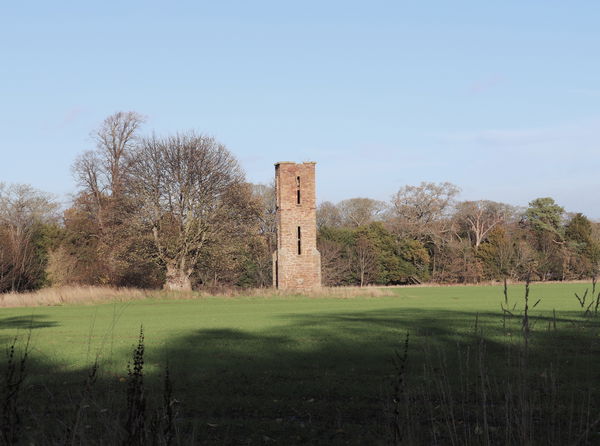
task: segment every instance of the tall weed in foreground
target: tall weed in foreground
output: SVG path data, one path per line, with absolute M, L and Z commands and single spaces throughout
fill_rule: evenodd
M 456 343 L 454 348 L 443 348 L 431 342 L 425 342 L 421 366 L 415 367 L 406 361 L 407 354 L 394 356 L 394 379 L 390 389 L 392 405 L 388 410 L 391 427 L 389 442 L 395 445 L 420 445 L 425 444 L 448 445 L 587 445 L 600 444 L 600 397 L 597 380 L 597 349 L 592 342 L 585 353 L 589 358 L 585 378 L 575 383 L 571 382 L 568 360 L 563 357 L 564 350 L 545 345 L 538 335 L 554 334 L 556 330 L 556 313 L 553 318 L 554 331 L 534 332 L 535 322 L 539 319 L 530 312 L 539 302 L 532 305 L 529 287 L 526 282 L 523 298 L 523 311 L 516 315 L 517 304 L 509 304 L 508 293 L 504 295 L 501 333 L 504 333 L 504 342 L 498 342 L 484 336 L 484 330 L 496 330 L 493 326 L 484 328 L 478 313 L 474 322 L 474 330 L 470 338 Z M 590 340 L 599 335 L 598 327 L 586 324 L 574 329 L 590 332 Z
M 31 332 L 29 332 L 23 351 L 19 353 L 16 348 L 17 344 L 17 339 L 15 336 L 6 353 L 7 357 L 5 372 L 3 378 L 0 397 L 2 402 L 2 410 L 0 424 L 1 444 L 11 445 L 17 443 L 21 434 L 22 424 L 22 412 L 24 408 L 24 404 L 22 392 L 26 376 L 26 365 L 29 351 Z
M 123 441 L 124 446 L 153 444 L 169 446 L 175 441 L 177 432 L 176 426 L 177 406 L 178 401 L 173 397 L 173 389 L 168 362 L 165 367 L 163 382 L 162 396 L 159 407 L 155 408 L 151 416 L 147 408 L 147 397 L 144 382 L 144 355 L 145 351 L 143 326 L 140 329 L 138 343 L 132 354 L 132 362 L 128 364 L 128 368 L 125 426 L 124 427 L 125 435 Z
M 109 444 L 170 446 L 178 440 L 177 420 L 178 414 L 178 403 L 173 394 L 173 386 L 168 364 L 165 368 L 161 392 L 155 392 L 154 387 L 146 388 L 144 380 L 144 356 L 145 352 L 143 328 L 140 328 L 139 338 L 127 367 L 127 378 L 121 378 L 116 386 L 101 380 L 101 365 L 98 355 L 89 368 L 79 388 L 69 386 L 67 382 L 62 382 L 64 389 L 51 382 L 52 371 L 44 370 L 49 382 L 42 384 L 34 384 L 35 364 L 30 363 L 30 334 L 20 349 L 16 337 L 7 349 L 5 367 L 0 379 L 0 446 L 23 444 L 97 445 Z
M 144 388 L 144 376 L 143 372 L 144 362 L 144 340 L 143 327 L 140 327 L 140 333 L 137 347 L 134 349 L 132 357 L 133 365 L 130 363 L 127 367 L 128 370 L 126 408 L 126 421 L 124 426 L 126 434 L 123 445 L 144 445 L 146 440 L 146 400 Z
M 65 425 L 65 439 L 69 439 L 71 444 L 77 444 L 85 439 L 85 434 L 81 426 L 87 426 L 87 410 L 94 402 L 94 397 L 93 390 L 98 376 L 99 362 L 97 357 L 89 370 L 82 389 L 79 401 L 76 405 L 76 409 L 73 423 Z
M 410 427 L 404 424 L 405 418 L 403 412 L 407 405 L 406 398 L 406 370 L 408 359 L 409 335 L 408 331 L 405 338 L 403 352 L 396 351 L 394 355 L 393 362 L 395 371 L 392 396 L 393 419 L 390 427 L 392 432 L 394 445 L 399 445 L 407 434 L 406 430 Z
M 600 308 L 600 292 L 596 293 L 597 277 L 595 274 L 592 278 L 592 285 L 590 299 L 588 302 L 587 300 L 589 288 L 586 288 L 581 298 L 578 293 L 574 293 L 575 296 L 583 312 L 583 317 L 598 317 Z
M 173 397 L 173 387 L 170 375 L 168 361 L 165 368 L 163 383 L 162 405 L 156 409 L 151 422 L 150 435 L 152 439 L 152 444 L 170 446 L 177 439 L 177 430 L 176 419 L 178 414 L 177 410 L 178 400 Z

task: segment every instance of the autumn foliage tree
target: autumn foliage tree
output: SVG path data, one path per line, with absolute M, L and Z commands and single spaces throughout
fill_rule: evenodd
M 53 253 L 53 274 L 63 283 L 70 282 L 115 285 L 153 286 L 157 282 L 153 278 L 158 272 L 148 270 L 149 264 L 145 259 L 146 242 L 131 224 L 136 205 L 127 191 L 127 181 L 132 151 L 140 141 L 140 130 L 145 121 L 143 116 L 135 112 L 118 112 L 107 117 L 91 135 L 96 147 L 81 154 L 75 161 L 72 168 L 79 190 L 71 208 L 65 214 L 65 238 L 59 249 Z

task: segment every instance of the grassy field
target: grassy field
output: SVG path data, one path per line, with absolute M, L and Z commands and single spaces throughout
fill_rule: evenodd
M 588 284 L 532 284 L 530 296 L 530 317 L 526 348 L 523 333 L 524 285 L 509 286 L 509 300 L 514 316 L 503 317 L 500 305 L 504 298 L 501 286 L 395 288 L 391 297 L 362 298 L 248 297 L 174 300 L 151 299 L 96 305 L 75 305 L 0 309 L 0 341 L 8 347 L 16 335 L 18 349 L 31 337 L 25 379 L 13 412 L 20 412 L 18 435 L 24 444 L 61 443 L 67 437 L 72 444 L 119 443 L 127 434 L 127 393 L 135 379 L 126 372 L 143 325 L 146 410 L 145 430 L 151 432 L 153 415 L 165 417 L 163 382 L 167 362 L 173 390 L 167 398 L 177 413 L 175 444 L 488 444 L 600 444 L 600 325 L 597 318 L 585 317 L 574 293 L 582 295 Z M 99 364 L 97 376 L 85 383 L 95 359 Z M 169 442 L 157 433 L 158 444 Z M 410 337 L 405 355 L 406 332 Z

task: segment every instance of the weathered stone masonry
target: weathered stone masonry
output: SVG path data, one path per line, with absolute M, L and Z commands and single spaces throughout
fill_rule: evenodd
M 277 249 L 273 255 L 273 287 L 284 290 L 310 290 L 321 286 L 321 269 L 320 254 L 317 249 L 316 242 L 316 207 L 315 162 L 309 162 L 300 164 L 289 162 L 280 162 L 275 164 L 276 195 L 277 211 L 276 215 L 277 223 Z

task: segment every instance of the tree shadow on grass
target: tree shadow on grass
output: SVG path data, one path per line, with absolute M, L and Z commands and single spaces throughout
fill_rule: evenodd
M 486 378 L 498 383 L 516 381 L 516 373 L 522 373 L 537 381 L 535 391 L 549 382 L 544 378 L 551 367 L 561 378 L 563 396 L 574 397 L 583 386 L 594 408 L 600 408 L 599 370 L 600 346 L 596 330 L 569 329 L 566 317 L 556 323 L 566 326 L 552 330 L 537 330 L 530 335 L 527 351 L 528 368 L 521 372 L 524 347 L 520 334 L 521 319 L 512 317 L 506 330 L 499 326 L 500 316 L 494 313 L 475 314 L 464 312 L 395 309 L 354 313 L 306 314 L 284 315 L 285 325 L 257 334 L 226 330 L 201 330 L 170 342 L 168 346 L 170 361 L 176 371 L 176 383 L 187 383 L 184 403 L 192 410 L 192 417 L 210 428 L 203 429 L 205 442 L 220 442 L 230 438 L 233 445 L 248 438 L 257 443 L 266 437 L 289 443 L 358 444 L 386 442 L 387 429 L 386 404 L 390 403 L 395 372 L 392 360 L 395 351 L 402 351 L 406 331 L 411 334 L 407 374 L 408 385 L 438 385 L 430 375 L 424 376 L 421 371 L 426 364 L 434 373 L 438 371 L 451 386 L 460 384 L 459 370 L 468 354 L 476 358 L 485 342 L 485 358 L 469 373 L 476 383 L 481 368 L 485 368 Z M 545 437 L 538 444 L 548 444 L 549 438 Z M 564 439 L 555 439 L 554 444 L 560 444 Z
M 4 344 L 14 339 L 15 335 L 9 332 L 16 330 L 19 331 L 23 334 L 35 330 L 59 326 L 59 323 L 53 320 L 48 319 L 48 316 L 42 315 L 30 315 L 28 316 L 18 316 L 2 318 L 0 320 L 0 344 Z
M 490 380 L 511 379 L 523 352 L 520 318 L 511 318 L 503 329 L 500 314 L 413 309 L 383 309 L 374 311 L 288 314 L 278 316 L 279 326 L 259 331 L 246 331 L 227 328 L 202 329 L 171 339 L 161 349 L 147 349 L 146 364 L 164 364 L 167 358 L 178 406 L 181 444 L 387 444 L 390 438 L 388 409 L 393 395 L 393 384 L 398 378 L 392 360 L 396 351 L 402 352 L 406 332 L 410 333 L 406 378 L 407 386 L 435 386 L 440 384 L 434 375 L 421 373 L 425 367 L 451 382 L 458 376 L 468 350 L 474 358 L 485 342 L 485 358 L 478 366 L 484 367 Z M 600 337 L 597 323 L 586 321 L 573 325 L 568 315 L 554 321 L 541 319 L 531 335 L 528 350 L 528 376 L 537 377 L 541 387 L 548 381 L 542 375 L 553 366 L 565 397 L 579 397 L 578 389 L 584 388 L 591 412 L 600 410 Z M 61 364 L 55 364 L 40 356 L 31 355 L 29 388 L 30 414 L 26 421 L 32 427 L 42 415 L 67 425 L 75 420 L 75 411 L 88 369 L 65 371 Z M 89 415 L 92 432 L 87 443 L 108 443 L 118 431 L 110 423 L 120 426 L 127 385 L 120 377 L 104 374 L 99 377 Z M 51 421 L 28 433 L 28 440 L 57 439 L 66 431 Z M 147 374 L 147 394 L 154 404 L 161 399 L 161 367 L 155 367 Z M 538 444 L 561 444 L 563 437 L 551 442 L 540 436 Z M 557 330 L 542 329 L 546 322 L 556 322 Z M 473 371 L 475 379 L 480 370 L 477 366 Z M 479 408 L 477 400 L 469 403 Z
M 11 329 L 18 329 L 29 330 L 54 327 L 60 325 L 56 321 L 48 319 L 48 316 L 42 315 L 31 315 L 29 316 L 18 316 L 3 318 L 0 319 L 0 330 Z

